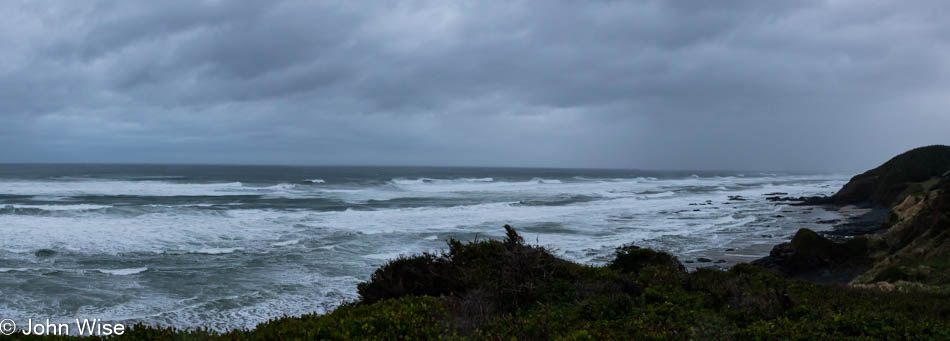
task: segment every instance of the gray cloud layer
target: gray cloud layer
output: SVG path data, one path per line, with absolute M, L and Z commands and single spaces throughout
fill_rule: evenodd
M 950 13 L 950 3 L 943 1 L 599 1 L 188 1 L 6 1 L 0 4 L 0 139 L 5 147 L 0 162 L 198 162 L 330 164 L 407 164 L 807 170 L 858 170 L 872 166 L 905 149 L 926 144 L 950 144 Z

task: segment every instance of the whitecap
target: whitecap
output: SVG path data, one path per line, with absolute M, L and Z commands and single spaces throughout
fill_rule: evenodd
M 652 193 L 648 192 L 642 194 L 642 197 L 649 198 L 662 198 L 667 197 L 674 196 L 676 193 L 672 191 L 664 191 L 666 192 Z
M 320 184 L 325 183 L 325 180 L 321 179 L 307 179 L 303 181 L 310 182 L 316 184 Z
M 146 271 L 149 269 L 146 267 L 141 267 L 137 268 L 132 268 L 110 269 L 95 269 L 96 271 L 107 274 L 120 276 L 131 275 L 141 273 Z
M 418 185 L 427 183 L 431 183 L 434 179 L 426 178 L 411 179 L 399 178 L 395 178 L 397 179 L 392 179 L 391 182 L 396 185 Z
M 463 178 L 457 179 L 458 181 L 467 182 L 492 182 L 495 180 L 491 177 L 485 177 L 481 178 Z
M 297 188 L 297 186 L 293 184 L 284 183 L 280 183 L 275 185 L 264 187 L 259 188 L 261 189 L 276 190 L 293 190 Z
M 562 184 L 562 181 L 555 179 L 546 179 L 538 177 L 534 177 L 536 178 L 532 178 L 529 182 L 537 184 Z
M 149 180 L 145 181 L 101 180 L 69 181 L 57 181 L 16 180 L 12 181 L 0 181 L 0 193 L 20 195 L 31 195 L 37 198 L 58 198 L 85 195 L 125 195 L 148 196 L 215 195 L 232 195 L 240 191 L 243 185 L 241 182 L 216 183 L 181 183 Z
M 380 260 L 394 260 L 407 253 L 404 251 L 397 251 L 395 252 L 382 253 L 368 254 L 362 256 L 365 258 Z
M 0 273 L 13 272 L 20 272 L 35 271 L 40 269 L 34 268 L 0 268 Z
M 479 183 L 490 183 L 495 181 L 493 177 L 484 177 L 480 178 L 463 178 L 445 179 L 423 178 L 412 179 L 400 178 L 391 179 L 391 183 L 398 185 L 404 185 L 408 186 L 415 185 L 433 185 L 438 184 L 445 185 L 456 184 Z
M 281 247 L 282 246 L 287 246 L 297 244 L 299 243 L 299 239 L 294 239 L 286 241 L 272 243 L 271 246 Z
M 204 254 L 214 255 L 225 254 L 229 254 L 244 249 L 242 248 L 203 248 L 191 252 L 191 253 Z
M 61 205 L 35 205 L 17 204 L 12 205 L 7 205 L 8 207 L 12 206 L 14 208 L 32 208 L 39 209 L 47 211 L 58 211 L 81 210 L 93 210 L 114 207 L 110 205 L 83 204 Z

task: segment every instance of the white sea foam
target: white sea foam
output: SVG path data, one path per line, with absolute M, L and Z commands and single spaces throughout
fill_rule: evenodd
M 457 195 L 461 193 L 498 193 L 527 194 L 533 193 L 541 195 L 568 194 L 591 194 L 604 193 L 611 189 L 625 188 L 645 190 L 655 188 L 655 184 L 643 184 L 633 179 L 627 179 L 615 181 L 607 181 L 571 182 L 565 183 L 556 179 L 533 178 L 526 181 L 487 181 L 487 179 L 477 179 L 485 181 L 472 181 L 468 179 L 442 180 L 421 178 L 423 179 L 394 179 L 392 183 L 402 190 L 401 194 L 408 196 L 419 195 Z
M 283 215 L 263 210 L 235 210 L 233 215 L 214 212 L 182 214 L 171 211 L 145 214 L 132 217 L 118 215 L 114 216 L 52 216 L 0 215 L 0 234 L 5 236 L 0 242 L 0 248 L 63 249 L 85 253 L 101 253 L 114 254 L 126 252 L 161 252 L 181 250 L 188 252 L 211 253 L 234 252 L 237 248 L 257 247 L 256 241 L 272 240 L 284 234 L 293 232 L 292 224 L 286 224 L 282 221 Z
M 14 208 L 31 208 L 40 209 L 48 211 L 64 211 L 87 210 L 93 210 L 114 207 L 110 205 L 81 204 L 50 205 L 36 205 L 16 204 L 11 205 L 5 205 Z
M 281 183 L 275 185 L 257 188 L 253 187 L 249 187 L 248 189 L 274 190 L 295 190 L 299 188 L 296 185 L 292 184 L 285 183 Z
M 363 255 L 363 257 L 371 259 L 381 260 L 385 261 L 395 259 L 403 255 L 406 255 L 405 251 L 397 251 L 393 252 L 375 253 Z
M 27 195 L 51 197 L 64 197 L 83 195 L 127 195 L 150 196 L 178 196 L 182 195 L 203 196 L 212 196 L 240 194 L 245 189 L 240 182 L 195 184 L 160 181 L 132 181 L 110 180 L 62 181 L 18 181 L 0 181 L 0 193 L 5 194 Z
M 169 297 L 140 282 L 176 270 L 149 271 L 147 267 L 97 270 L 114 276 L 102 284 L 114 285 L 118 293 L 133 288 L 122 303 L 94 307 L 101 316 L 117 319 L 128 318 L 181 327 L 208 326 L 219 329 L 247 327 L 278 315 L 307 313 L 320 306 L 355 297 L 355 284 L 369 276 L 374 268 L 392 258 L 445 247 L 442 238 L 503 237 L 502 224 L 513 224 L 529 242 L 545 245 L 561 255 L 580 262 L 603 262 L 617 246 L 629 243 L 666 250 L 682 257 L 693 257 L 711 249 L 782 241 L 761 236 L 782 233 L 766 223 L 783 206 L 764 201 L 764 193 L 787 192 L 791 196 L 826 194 L 848 179 L 802 176 L 748 177 L 687 177 L 676 179 L 636 178 L 570 178 L 511 181 L 498 178 L 429 178 L 395 179 L 384 185 L 362 187 L 332 184 L 318 186 L 285 184 L 256 185 L 236 183 L 194 184 L 154 181 L 0 181 L 0 193 L 47 196 L 98 195 L 150 195 L 154 196 L 251 194 L 288 198 L 308 197 L 331 198 L 358 204 L 344 211 L 320 211 L 305 209 L 188 208 L 175 206 L 130 217 L 104 210 L 91 213 L 78 212 L 96 209 L 83 203 L 56 203 L 64 212 L 51 215 L 0 215 L 0 250 L 54 249 L 72 257 L 120 259 L 128 257 L 180 257 L 185 261 L 198 259 L 202 272 L 215 280 L 237 278 L 227 293 L 198 289 L 205 296 L 189 298 Z M 31 252 L 4 254 L 17 261 L 0 270 L 20 276 L 45 276 L 31 266 L 49 266 Z M 0 312 L 15 317 L 37 313 L 22 307 L 41 306 L 47 303 L 30 299 L 36 295 L 19 293 L 17 302 L 3 301 L 8 307 Z M 360 201 L 423 197 L 438 204 L 429 206 L 426 200 L 411 201 L 406 205 L 360 207 Z M 555 202 L 551 205 L 524 205 L 520 201 Z M 747 201 L 727 201 L 729 195 L 742 195 Z M 246 260 L 266 266 L 241 267 Z M 180 274 L 192 273 L 189 267 Z
M 321 179 L 306 179 L 308 180 L 303 180 L 309 182 L 316 184 L 321 184 L 325 183 L 325 180 Z
M 133 268 L 113 269 L 96 269 L 96 271 L 107 274 L 113 275 L 124 276 L 136 274 L 144 272 L 149 269 L 146 267 L 141 267 L 137 268 Z
M 276 247 L 287 246 L 297 244 L 300 242 L 299 239 L 294 239 L 285 241 L 280 242 L 276 242 L 270 244 L 273 246 L 278 246 Z
M 0 268 L 0 273 L 13 272 L 20 272 L 33 271 L 40 270 L 37 268 Z
M 85 252 L 163 252 L 173 250 L 210 253 L 270 247 L 272 242 L 260 242 L 295 233 L 294 224 L 314 225 L 330 229 L 368 233 L 469 231 L 497 234 L 498 226 L 508 223 L 527 225 L 548 221 L 558 222 L 592 234 L 610 226 L 613 244 L 652 238 L 669 233 L 687 234 L 696 229 L 674 217 L 709 219 L 703 211 L 693 213 L 691 203 L 714 200 L 723 214 L 740 206 L 760 203 L 762 194 L 775 191 L 788 192 L 794 195 L 810 195 L 826 192 L 826 188 L 794 182 L 752 186 L 731 193 L 753 199 L 740 205 L 725 205 L 723 192 L 676 195 L 676 189 L 685 186 L 730 186 L 742 183 L 729 179 L 682 179 L 647 181 L 632 179 L 617 181 L 550 184 L 531 184 L 527 182 L 464 181 L 407 186 L 418 192 L 398 193 L 402 196 L 442 196 L 465 190 L 483 196 L 488 203 L 446 207 L 424 207 L 332 212 L 232 209 L 222 213 L 197 211 L 184 215 L 172 211 L 145 214 L 133 217 L 113 216 L 40 216 L 10 215 L 0 216 L 0 233 L 8 237 L 0 243 L 0 249 L 19 249 L 61 248 Z M 516 200 L 492 202 L 492 197 L 507 198 L 529 197 L 545 198 L 554 195 L 592 195 L 604 199 L 559 206 L 518 206 Z M 374 191 L 369 193 L 357 191 L 342 194 L 351 198 L 384 197 Z M 78 209 L 100 207 L 86 204 L 60 207 Z M 550 237 L 554 243 L 569 237 L 558 235 Z M 575 246 L 580 246 L 590 236 L 580 236 Z M 765 204 L 760 210 L 774 211 L 774 206 Z M 675 215 L 668 214 L 679 210 L 689 210 Z M 619 216 L 632 217 L 617 222 Z M 639 195 L 649 190 L 654 194 Z M 711 226 L 720 222 L 706 221 Z
M 482 178 L 467 178 L 445 179 L 423 178 L 408 179 L 404 178 L 398 178 L 390 180 L 392 183 L 398 185 L 420 185 L 424 184 L 435 185 L 461 184 L 472 183 L 484 183 L 493 182 L 495 178 L 489 177 L 484 177 Z
M 242 250 L 242 248 L 238 247 L 233 247 L 231 248 L 202 248 L 197 250 L 191 251 L 191 253 L 204 254 L 215 255 L 235 253 L 234 252 Z
M 665 192 L 653 193 L 645 193 L 641 195 L 642 197 L 649 198 L 659 198 L 668 197 L 676 195 L 676 193 L 672 191 L 663 191 Z

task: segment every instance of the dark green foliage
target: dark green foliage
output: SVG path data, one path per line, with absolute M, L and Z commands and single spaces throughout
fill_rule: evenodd
M 524 244 L 524 240 L 511 226 L 506 224 L 504 228 L 506 231 L 506 235 L 505 244 L 511 247 L 519 245 Z
M 747 323 L 762 318 L 775 318 L 791 306 L 791 302 L 787 292 L 787 281 L 773 274 L 765 272 L 758 268 L 747 264 L 739 264 L 727 272 L 711 269 L 700 269 L 690 275 L 686 285 L 689 290 L 703 292 L 703 300 L 709 306 L 718 308 L 738 322 L 743 322 Z
M 638 272 L 645 267 L 656 267 L 665 269 L 669 271 L 674 271 L 685 272 L 685 268 L 676 258 L 669 254 L 648 249 L 645 249 L 630 245 L 619 248 L 615 251 L 615 259 L 608 264 L 608 268 L 622 272 Z
M 571 279 L 579 266 L 556 258 L 542 248 L 526 246 L 522 237 L 510 226 L 505 225 L 506 239 L 501 242 L 491 240 L 478 243 L 463 244 L 455 240 L 450 240 L 448 253 L 438 255 L 428 254 L 393 260 L 373 273 L 370 281 L 357 285 L 362 303 L 372 303 L 383 299 L 401 297 L 407 295 L 425 295 L 438 297 L 444 295 L 462 296 L 473 289 L 509 306 L 516 306 L 523 301 L 534 301 L 538 296 L 550 294 L 560 279 Z
M 914 149 L 897 156 L 878 167 L 856 176 L 831 198 L 833 202 L 839 204 L 846 204 L 869 203 L 884 207 L 889 207 L 897 203 L 908 193 L 908 189 L 918 183 L 925 182 L 933 178 L 940 177 L 950 169 L 950 146 L 936 145 Z
M 384 299 L 401 297 L 408 295 L 425 295 L 437 297 L 443 295 L 451 294 L 462 289 L 459 274 L 456 267 L 452 266 L 448 260 L 440 256 L 429 254 L 406 258 L 401 257 L 386 264 L 374 272 L 369 282 L 361 283 L 356 287 L 363 303 L 373 303 Z
M 348 340 L 414 340 L 435 339 L 442 335 L 450 334 L 450 330 L 441 322 L 445 320 L 446 312 L 440 300 L 432 297 L 407 296 L 402 298 L 386 300 L 371 305 L 353 304 L 341 306 L 328 315 L 305 315 L 301 317 L 289 317 L 270 321 L 260 325 L 252 331 L 231 333 L 223 336 L 225 339 L 276 340 L 323 340 L 327 339 Z
M 492 240 L 464 244 L 455 240 L 450 241 L 448 252 L 437 257 L 426 255 L 427 261 L 413 263 L 427 267 L 423 269 L 414 269 L 410 266 L 401 268 L 404 272 L 391 274 L 393 279 L 387 282 L 397 281 L 406 276 L 414 277 L 414 281 L 428 283 L 443 283 L 441 287 L 433 288 L 435 294 L 451 294 L 457 297 L 462 297 L 472 292 L 498 304 L 492 305 L 497 308 L 512 309 L 525 302 L 533 302 L 539 299 L 560 295 L 578 275 L 583 267 L 554 257 L 542 247 L 525 246 L 523 239 L 510 226 L 506 226 L 507 237 L 503 242 Z M 375 274 L 372 280 L 360 287 L 385 287 L 388 283 L 378 283 Z M 430 278 L 417 279 L 413 276 L 429 274 Z M 444 278 L 441 274 L 453 274 L 453 278 Z M 430 268 L 438 268 L 438 271 L 429 271 Z M 438 264 L 434 267 L 428 264 Z

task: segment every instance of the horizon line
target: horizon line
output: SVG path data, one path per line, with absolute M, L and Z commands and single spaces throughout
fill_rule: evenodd
M 561 170 L 585 170 L 663 172 L 732 172 L 736 173 L 747 172 L 772 173 L 802 173 L 846 175 L 851 173 L 850 171 L 836 170 L 790 170 L 736 169 L 706 169 L 664 168 L 604 167 L 581 167 L 575 166 L 571 167 L 559 166 L 497 166 L 475 165 L 404 165 L 392 164 L 388 165 L 382 164 L 310 164 L 274 163 L 270 164 L 264 163 L 208 163 L 152 162 L 0 162 L 0 166 L 27 165 L 72 165 L 95 166 L 192 166 L 215 167 L 314 167 L 340 168 L 344 167 L 367 168 L 458 168 L 509 169 L 538 169 Z

